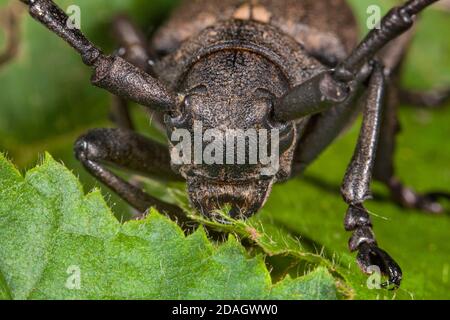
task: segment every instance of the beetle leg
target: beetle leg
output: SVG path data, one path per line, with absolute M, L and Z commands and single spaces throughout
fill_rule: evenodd
M 20 34 L 19 11 L 15 4 L 12 6 L 7 8 L 1 12 L 0 21 L 0 25 L 3 26 L 6 33 L 6 46 L 3 52 L 0 53 L 0 66 L 5 64 L 16 56 L 19 46 Z
M 450 194 L 446 193 L 433 193 L 421 195 L 415 192 L 402 184 L 400 180 L 395 175 L 394 158 L 396 143 L 396 137 L 400 127 L 398 117 L 398 97 L 394 82 L 389 89 L 387 103 L 388 103 L 384 109 L 381 127 L 380 138 L 374 169 L 374 178 L 386 185 L 389 189 L 393 200 L 397 203 L 404 207 L 422 210 L 431 213 L 442 213 L 444 209 L 437 200 L 440 198 L 450 198 Z
M 335 69 L 323 72 L 295 87 L 277 101 L 274 110 L 274 117 L 280 121 L 288 121 L 311 115 L 317 114 L 328 110 L 337 104 L 345 101 L 348 97 L 350 91 L 349 84 L 364 75 L 366 67 L 375 56 L 379 53 L 383 54 L 382 49 L 387 49 L 392 54 L 385 54 L 387 65 L 386 74 L 392 72 L 403 53 L 405 47 L 408 43 L 412 33 L 407 31 L 413 26 L 416 15 L 430 5 L 439 0 L 410 0 L 403 5 L 392 9 L 382 20 L 379 28 L 373 29 L 345 60 L 340 63 Z
M 126 15 L 119 15 L 114 18 L 112 25 L 113 35 L 120 48 L 117 53 L 122 58 L 144 71 L 150 71 L 150 58 L 147 48 L 147 44 L 144 36 Z M 134 126 L 130 115 L 129 106 L 127 100 L 118 96 L 112 96 L 111 113 L 111 120 L 120 128 L 134 130 Z
M 390 42 L 406 32 L 413 26 L 416 15 L 430 5 L 439 0 L 411 0 L 400 6 L 395 7 L 388 12 L 381 21 L 379 28 L 374 28 L 343 62 L 336 68 L 335 75 L 336 80 L 349 81 L 354 78 L 364 64 L 374 58 L 377 53 Z
M 360 96 L 361 87 L 370 75 L 372 71 L 372 65 L 367 65 L 354 80 L 348 83 L 348 92 L 346 92 L 346 99 L 342 102 L 312 117 L 304 131 L 304 135 L 300 139 L 295 151 L 293 163 L 292 174 L 295 175 L 304 171 L 340 134 L 358 115 L 361 111 Z M 314 93 L 309 93 L 309 95 L 314 96 Z
M 169 91 L 164 84 L 144 71 L 119 57 L 106 56 L 83 35 L 79 29 L 69 27 L 67 23 L 68 17 L 52 0 L 20 0 L 29 6 L 29 11 L 31 16 L 63 39 L 79 52 L 85 64 L 92 67 L 95 70 L 92 79 L 93 84 L 114 94 L 156 110 L 164 112 L 170 112 L 175 111 L 176 103 L 176 95 Z
M 119 55 L 129 62 L 145 71 L 151 71 L 151 59 L 147 42 L 144 35 L 132 21 L 126 15 L 119 15 L 114 18 L 112 24 L 113 36 L 120 46 Z
M 400 72 L 403 68 L 406 57 L 415 33 L 415 28 L 413 28 L 389 43 L 380 51 L 379 56 L 385 68 L 385 74 L 399 86 L 399 103 L 420 108 L 438 108 L 450 103 L 450 87 L 438 89 L 433 89 L 429 91 L 417 91 L 400 88 L 400 77 L 399 76 Z
M 381 51 L 379 56 L 385 68 L 385 74 L 400 88 L 398 93 L 399 103 L 419 108 L 438 108 L 450 103 L 450 87 L 438 89 L 433 89 L 429 91 L 415 91 L 401 88 L 400 82 L 400 73 L 403 68 L 405 59 L 407 55 L 407 50 L 410 46 L 416 30 L 412 29 L 393 41 L 392 41 Z
M 344 101 L 348 96 L 349 89 L 348 87 L 350 83 L 360 76 L 365 67 L 387 44 L 403 35 L 408 34 L 408 30 L 413 26 L 415 17 L 419 12 L 438 0 L 410 0 L 403 5 L 390 10 L 380 23 L 380 27 L 372 30 L 358 46 L 354 49 L 352 53 L 333 70 L 319 74 L 307 81 L 294 88 L 279 100 L 274 110 L 274 114 L 276 119 L 287 121 L 322 112 L 328 110 L 336 104 Z M 407 35 L 404 42 L 408 42 Z
M 440 192 L 433 192 L 422 194 L 416 192 L 402 184 L 400 180 L 395 177 L 391 177 L 386 184 L 390 190 L 392 198 L 395 202 L 404 207 L 409 208 L 421 210 L 428 213 L 439 214 L 445 211 L 444 207 L 439 203 L 438 199 L 450 199 L 450 193 Z
M 420 108 L 439 108 L 449 104 L 450 102 L 450 88 L 445 89 L 440 89 L 422 92 L 413 91 L 405 89 L 401 89 L 399 93 L 400 102 L 403 104 L 409 105 Z
M 378 247 L 372 228 L 372 224 L 368 212 L 363 205 L 364 201 L 370 197 L 370 186 L 375 158 L 380 129 L 382 105 L 384 101 L 385 85 L 385 80 L 382 68 L 377 64 L 370 79 L 366 104 L 361 131 L 353 158 L 347 170 L 341 190 L 342 195 L 344 199 L 349 206 L 345 220 L 345 227 L 347 231 L 353 231 L 349 244 L 350 251 L 358 251 L 357 260 L 361 268 L 364 272 L 368 272 L 373 265 L 378 266 L 381 272 L 389 277 L 389 281 L 386 286 L 393 284 L 395 287 L 399 287 L 402 277 L 402 271 L 396 262 L 383 250 Z
M 131 116 L 129 108 L 129 105 L 127 100 L 118 96 L 113 95 L 111 100 L 110 113 L 110 118 L 114 123 L 118 127 L 123 129 L 130 130 L 134 131 L 135 129 Z
M 139 188 L 127 182 L 110 171 L 104 166 L 107 164 L 148 175 L 165 179 L 180 180 L 181 178 L 174 173 L 170 167 L 170 156 L 167 148 L 134 132 L 121 129 L 94 129 L 78 139 L 74 148 L 76 156 L 90 173 L 115 192 L 132 206 L 143 213 L 148 209 L 153 206 L 159 210 L 168 214 L 182 222 L 186 221 L 186 217 L 178 207 L 161 201 L 144 192 Z

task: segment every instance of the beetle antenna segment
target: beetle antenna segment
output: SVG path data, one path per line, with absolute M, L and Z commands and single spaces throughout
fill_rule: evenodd
M 366 72 L 367 67 L 371 67 L 371 64 L 375 56 L 385 45 L 411 28 L 414 22 L 415 15 L 438 0 L 410 0 L 402 6 L 393 8 L 382 20 L 379 28 L 372 30 L 350 55 L 347 59 L 340 63 L 335 70 L 331 70 L 320 74 L 294 88 L 279 100 L 277 107 L 275 109 L 275 116 L 278 120 L 285 121 L 289 121 L 322 112 L 335 106 L 341 104 L 345 105 L 345 101 L 350 95 L 350 83 L 355 81 L 361 84 L 369 77 L 371 72 Z
M 92 80 L 93 84 L 123 98 L 133 101 L 161 112 L 172 112 L 176 104 L 175 94 L 169 91 L 163 83 L 153 77 L 149 74 L 121 58 L 117 57 L 107 56 L 84 36 L 80 30 L 69 27 L 67 23 L 68 17 L 52 0 L 19 0 L 29 6 L 30 15 L 64 40 L 80 53 L 83 61 L 86 65 L 93 67 L 94 73 Z
M 356 48 L 345 61 L 338 66 L 335 73 L 335 79 L 343 81 L 348 81 L 352 80 L 354 76 L 364 64 L 372 59 L 385 45 L 405 32 L 413 26 L 416 15 L 430 5 L 439 0 L 410 0 L 402 6 L 395 7 L 386 14 L 380 23 L 379 27 L 372 30 Z
M 344 83 L 338 82 L 333 79 L 330 71 L 321 73 L 307 81 L 295 87 L 280 99 L 277 106 L 274 109 L 274 115 L 277 120 L 283 120 L 285 121 L 297 119 L 305 116 L 319 113 L 329 108 L 345 101 L 348 97 L 350 92 L 348 86 Z

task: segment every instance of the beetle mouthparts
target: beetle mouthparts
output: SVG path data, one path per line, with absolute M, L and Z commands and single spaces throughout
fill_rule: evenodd
M 230 182 L 217 182 L 205 181 L 197 177 L 192 177 L 188 179 L 188 191 L 191 203 L 201 214 L 217 221 L 224 221 L 221 215 L 225 214 L 233 218 L 248 218 L 258 211 L 264 204 L 270 192 L 273 181 L 269 180 Z

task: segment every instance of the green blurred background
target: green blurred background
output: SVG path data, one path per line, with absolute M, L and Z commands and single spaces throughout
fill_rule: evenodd
M 5 152 L 22 170 L 34 166 L 44 151 L 48 151 L 79 175 L 86 191 L 98 185 L 82 168 L 73 157 L 72 144 L 79 135 L 91 128 L 112 126 L 108 119 L 108 108 L 110 101 L 108 94 L 89 85 L 90 70 L 82 64 L 77 54 L 63 42 L 24 14 L 21 19 L 21 41 L 19 55 L 10 63 L 0 67 L 0 151 Z M 354 256 L 347 253 L 346 245 L 349 234 L 343 230 L 342 222 L 346 207 L 339 194 L 339 185 L 353 151 L 359 128 L 356 124 L 352 129 L 327 151 L 308 171 L 306 177 L 276 187 L 266 207 L 255 219 L 309 239 L 319 246 L 324 246 L 330 255 L 337 254 L 354 267 Z M 368 204 L 368 208 L 377 215 L 373 217 L 376 233 L 381 246 L 391 253 L 403 268 L 405 281 L 397 297 L 420 299 L 450 299 L 450 219 L 449 215 L 429 216 L 417 211 L 401 209 L 387 200 L 388 193 L 381 185 L 373 183 L 377 198 Z M 450 190 L 450 108 L 432 111 L 414 109 L 406 106 L 401 111 L 402 131 L 400 135 L 396 163 L 399 175 L 406 183 L 419 191 Z M 426 89 L 450 84 L 450 11 L 431 9 L 420 18 L 416 39 L 410 52 L 403 77 L 404 85 L 409 88 Z M 62 0 L 56 2 L 65 9 L 72 4 L 81 6 L 81 26 L 86 35 L 107 52 L 112 52 L 115 48 L 108 29 L 112 16 L 122 11 L 127 12 L 149 36 L 168 14 L 177 1 L 173 0 Z M 352 0 L 351 3 L 363 24 L 367 5 L 378 4 L 386 11 L 395 1 L 383 0 Z M 149 122 L 139 107 L 133 106 L 133 115 L 141 131 L 154 134 Z M 104 194 L 118 216 L 128 214 L 128 207 L 105 189 Z M 359 297 L 384 298 L 382 293 L 367 292 Z M 0 0 L 0 12 L 14 1 Z M 354 286 L 366 286 L 362 275 Z M 4 45 L 5 35 L 0 31 L 0 49 Z M 445 208 L 450 209 L 448 201 Z

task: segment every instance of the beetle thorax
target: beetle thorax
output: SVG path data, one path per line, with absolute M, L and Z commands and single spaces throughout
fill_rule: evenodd
M 270 105 L 268 104 L 269 100 L 281 96 L 288 88 L 288 83 L 279 69 L 267 59 L 249 51 L 237 50 L 225 50 L 210 55 L 195 64 L 189 72 L 181 89 L 188 94 L 194 89 L 200 87 L 206 90 L 202 93 L 192 97 L 191 111 L 194 119 L 203 122 L 206 127 L 218 127 L 223 126 L 231 128 L 239 128 L 243 129 L 262 125 L 262 123 L 268 116 Z

